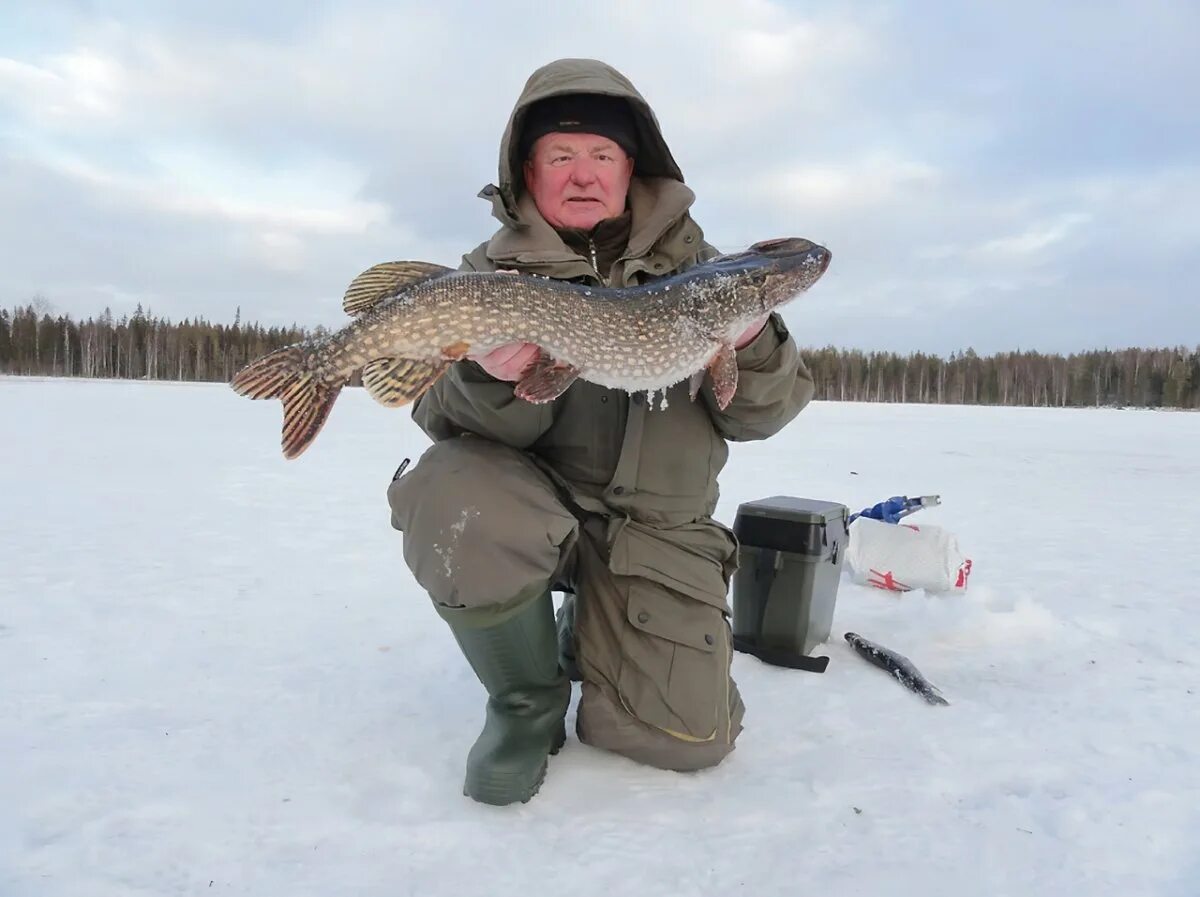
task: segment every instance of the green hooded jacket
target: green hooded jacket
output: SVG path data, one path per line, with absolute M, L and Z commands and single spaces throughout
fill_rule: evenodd
M 685 382 L 668 390 L 666 408 L 650 408 L 645 398 L 578 380 L 551 404 L 532 404 L 513 396 L 513 384 L 494 379 L 472 361 L 459 361 L 415 404 L 413 418 L 432 439 L 441 440 L 471 433 L 526 451 L 586 510 L 610 516 L 616 529 L 631 528 L 644 532 L 671 530 L 673 543 L 697 541 L 698 552 L 725 565 L 731 541 L 726 530 L 712 545 L 719 473 L 728 459 L 727 440 L 757 440 L 776 434 L 804 408 L 814 394 L 813 382 L 782 320 L 775 314 L 758 338 L 738 352 L 739 382 L 733 401 L 720 411 L 709 382 L 692 403 Z M 637 122 L 639 150 L 627 202 L 632 221 L 628 246 L 604 277 L 609 286 L 631 285 L 675 273 L 717 255 L 688 211 L 695 198 L 668 148 L 651 108 L 628 80 L 613 68 L 595 60 L 563 59 L 540 68 L 529 79 L 512 112 L 500 146 L 498 185 L 488 185 L 478 194 L 489 201 L 501 225 L 491 238 L 463 257 L 461 270 L 516 269 L 523 273 L 596 283 L 601 281 L 589 258 L 572 250 L 539 213 L 523 185 L 522 160 L 515 157 L 522 121 L 530 104 L 550 96 L 569 93 L 602 93 L 626 98 Z M 636 573 L 653 559 L 628 557 L 623 571 L 620 556 L 613 556 L 614 571 Z

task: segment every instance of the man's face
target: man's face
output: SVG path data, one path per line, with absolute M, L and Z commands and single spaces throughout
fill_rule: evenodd
M 609 138 L 591 134 L 554 132 L 538 138 L 524 167 L 526 186 L 543 217 L 553 226 L 590 229 L 602 220 L 623 214 L 628 189 L 635 161 Z

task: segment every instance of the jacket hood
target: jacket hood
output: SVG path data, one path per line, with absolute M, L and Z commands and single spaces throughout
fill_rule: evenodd
M 617 70 L 599 60 L 567 58 L 557 60 L 539 68 L 529 77 L 510 115 L 500 143 L 498 174 L 498 185 L 487 184 L 478 195 L 492 202 L 494 215 L 504 223 L 519 226 L 518 199 L 524 191 L 522 167 L 524 160 L 519 157 L 518 144 L 526 115 L 531 104 L 550 97 L 578 93 L 600 94 L 622 98 L 629 104 L 636 130 L 639 150 L 635 160 L 634 175 L 644 178 L 666 178 L 684 182 L 683 174 L 670 151 L 653 110 L 629 80 Z

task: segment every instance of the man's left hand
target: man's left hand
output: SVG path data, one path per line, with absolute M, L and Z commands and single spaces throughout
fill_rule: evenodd
M 761 332 L 769 319 L 770 313 L 755 319 L 755 320 L 737 339 L 734 344 L 735 350 L 740 350 L 754 341 Z

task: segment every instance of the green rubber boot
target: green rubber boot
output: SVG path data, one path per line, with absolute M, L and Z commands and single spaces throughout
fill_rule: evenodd
M 498 618 L 493 614 L 481 617 L 478 611 L 438 607 L 470 665 L 489 695 L 484 728 L 467 756 L 464 794 L 479 802 L 496 805 L 528 801 L 539 789 L 547 770 L 548 756 L 557 752 L 565 742 L 565 717 L 571 694 L 570 683 L 558 667 L 558 647 L 551 592 L 539 591 L 536 598 L 517 605 L 514 610 Z

